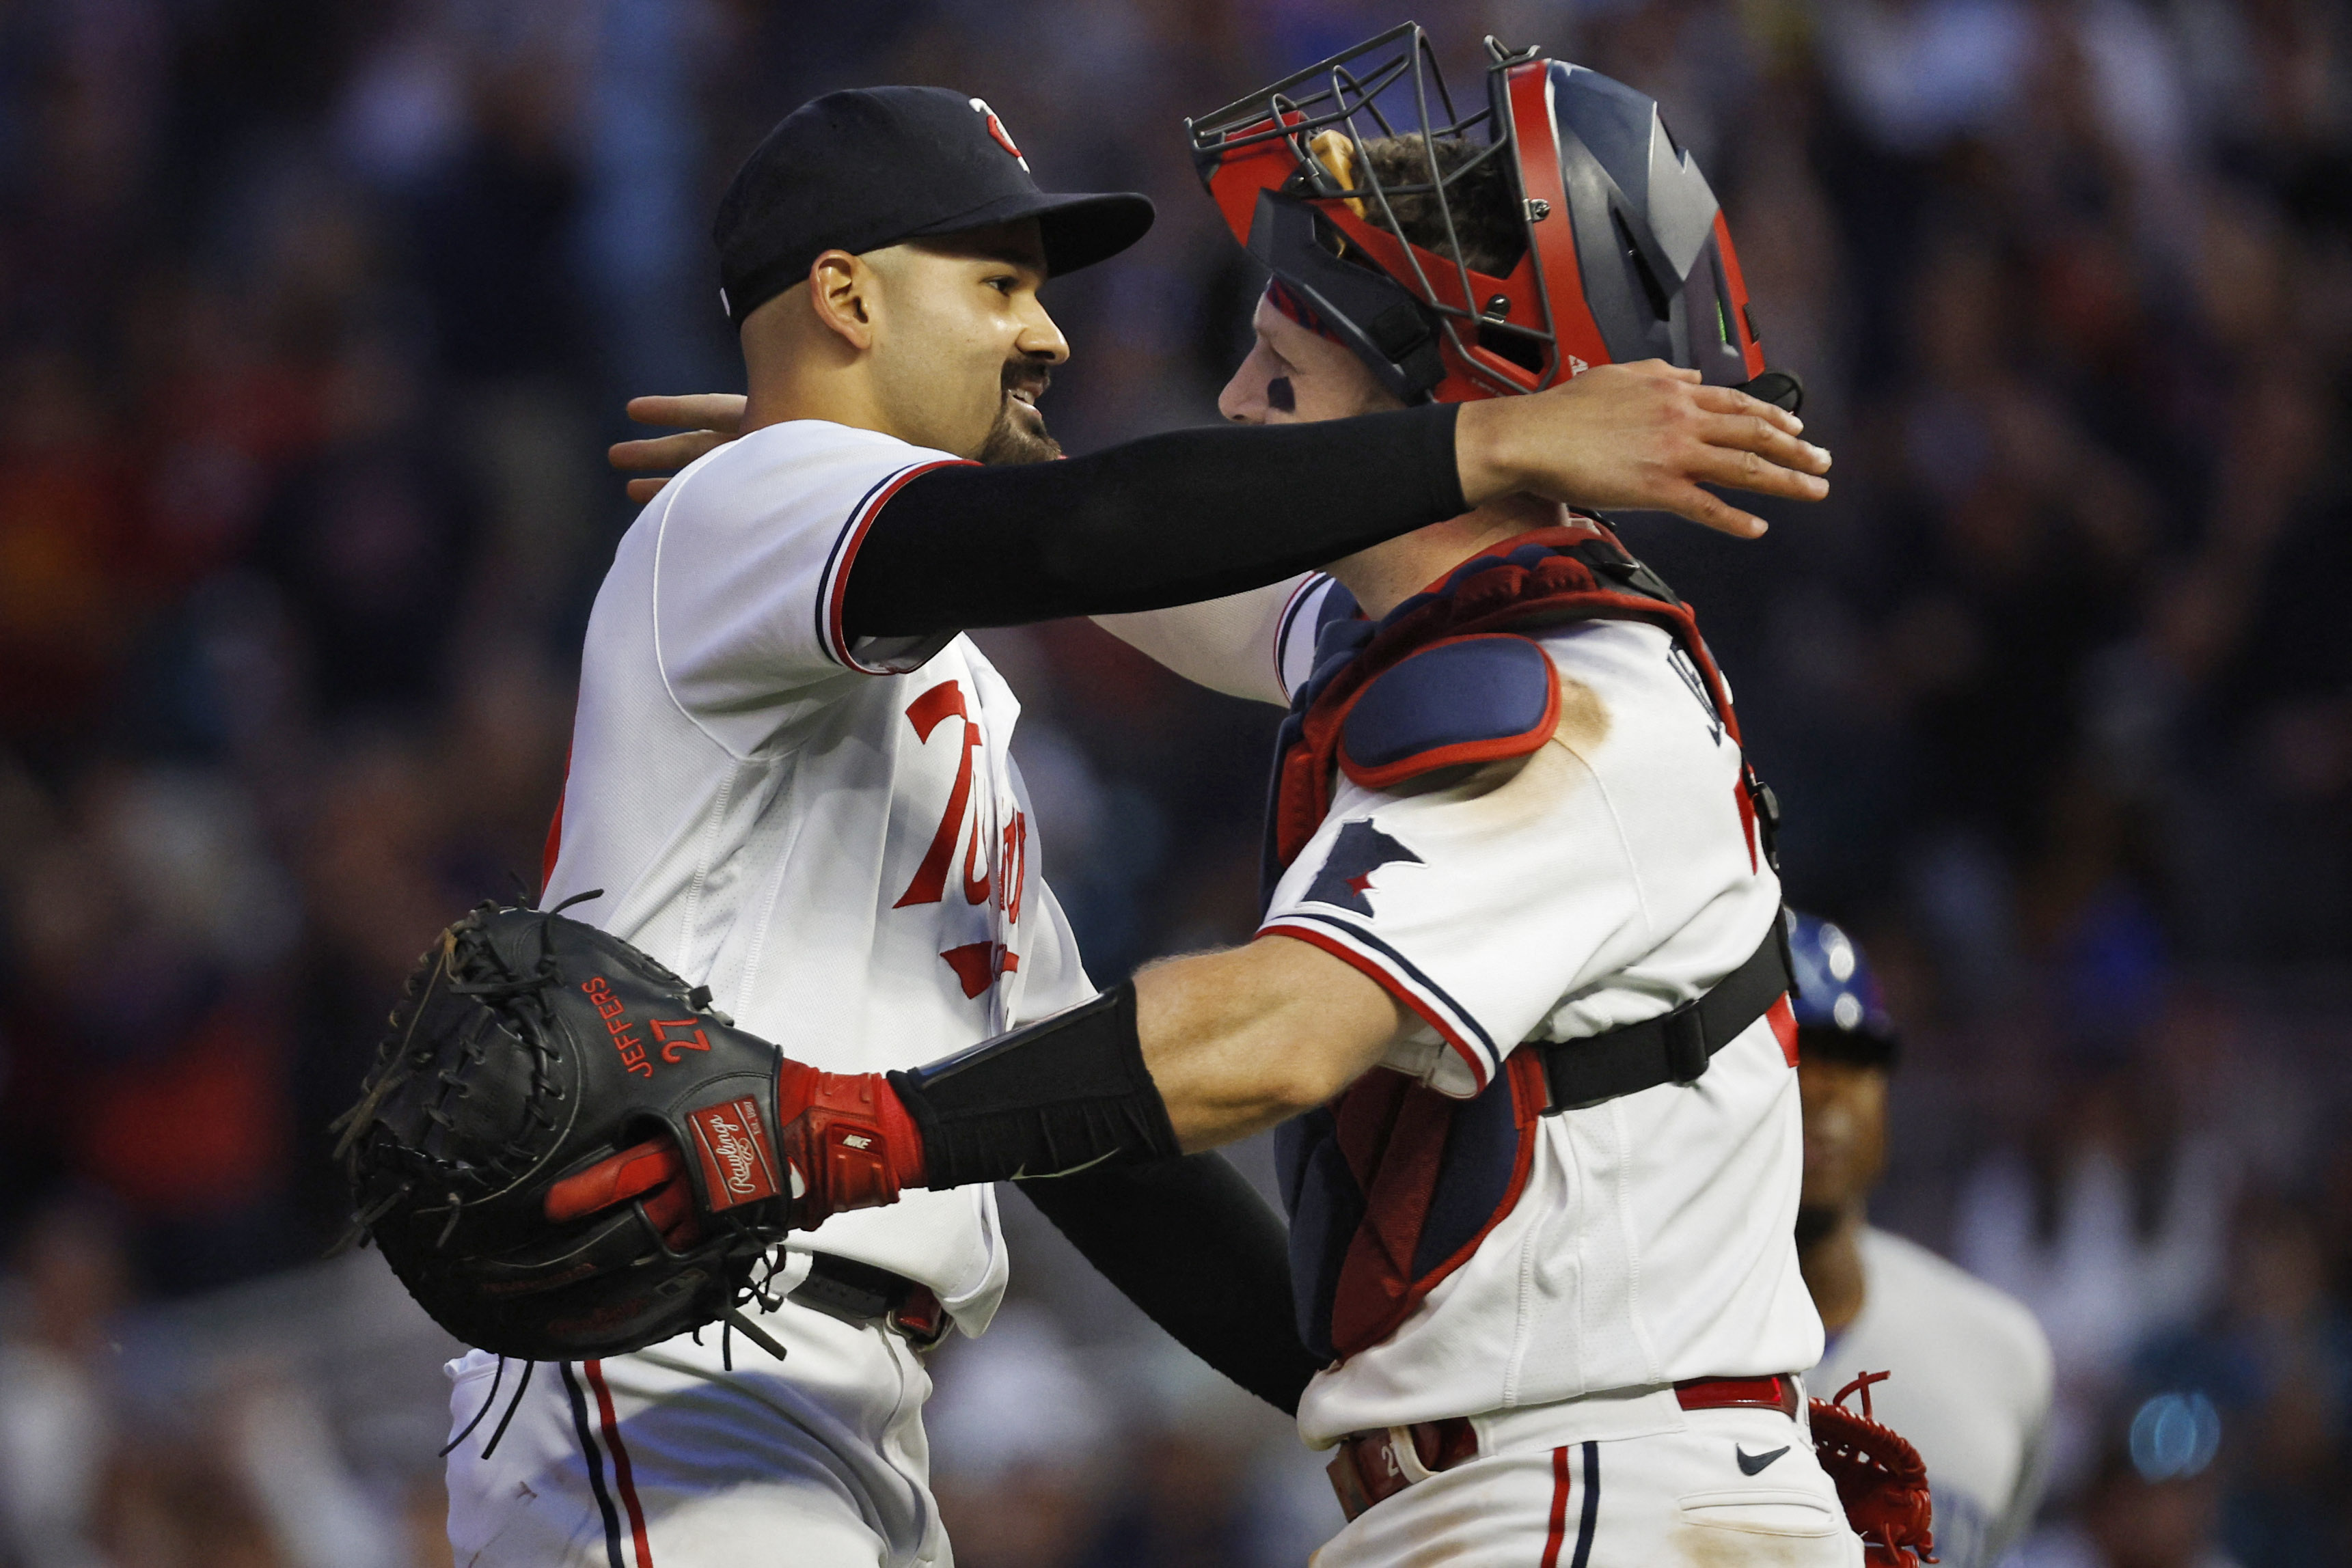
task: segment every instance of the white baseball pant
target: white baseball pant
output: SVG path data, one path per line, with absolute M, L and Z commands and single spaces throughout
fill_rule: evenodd
M 513 1419 L 487 1458 L 483 1457 L 522 1370 L 511 1361 L 488 1416 L 448 1457 L 449 1537 L 458 1568 L 952 1568 L 952 1558 L 928 1485 L 929 1458 L 919 1411 L 932 1386 L 919 1355 L 900 1334 L 880 1326 L 856 1326 L 789 1301 L 754 1320 L 789 1351 L 783 1363 L 737 1333 L 730 1342 L 734 1371 L 724 1371 L 719 1329 L 610 1360 L 537 1364 Z M 495 1375 L 495 1360 L 477 1353 L 451 1364 L 453 1436 L 482 1408 Z
M 1863 1568 L 1864 1553 L 1802 1427 L 1776 1410 L 1728 1408 L 1687 1411 L 1682 1430 L 1546 1446 L 1538 1435 L 1506 1440 L 1477 1458 L 1414 1483 L 1366 1511 L 1316 1552 L 1309 1568 Z

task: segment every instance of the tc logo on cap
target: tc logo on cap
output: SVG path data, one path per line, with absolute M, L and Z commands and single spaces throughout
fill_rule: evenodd
M 975 97 L 970 99 L 971 107 L 983 117 L 989 135 L 1017 161 L 1024 172 L 1030 171 L 1025 159 L 1004 128 L 1000 119 L 982 99 Z

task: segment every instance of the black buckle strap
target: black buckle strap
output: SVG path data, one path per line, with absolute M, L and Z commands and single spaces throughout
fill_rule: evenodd
M 1714 1053 L 1748 1029 L 1792 988 L 1781 916 L 1777 911 L 1770 929 L 1751 956 L 1702 996 L 1665 1015 L 1590 1036 L 1538 1045 L 1549 1094 L 1546 1113 L 1584 1107 L 1667 1082 L 1688 1083 L 1704 1074 Z
M 887 1270 L 834 1254 L 812 1252 L 807 1277 L 787 1294 L 793 1301 L 839 1319 L 861 1325 L 885 1319 L 903 1308 L 919 1287 L 914 1281 Z
M 1766 862 L 1776 873 L 1781 870 L 1777 847 L 1781 812 L 1776 793 L 1761 779 L 1751 763 L 1743 760 L 1741 783 L 1756 812 L 1759 836 Z
M 1567 547 L 1564 552 L 1582 560 L 1589 569 L 1610 579 L 1623 590 L 1676 608 L 1685 604 L 1667 583 L 1644 563 L 1629 553 L 1612 539 L 1592 538 Z
M 901 1334 L 917 1352 L 929 1352 L 945 1335 L 952 1322 L 932 1289 L 886 1269 L 828 1253 L 812 1252 L 807 1277 L 786 1295 L 795 1303 L 859 1327 L 884 1327 Z
M 885 1269 L 836 1255 L 811 1252 L 808 1276 L 787 1295 L 796 1303 L 860 1327 L 883 1326 L 900 1333 L 917 1351 L 929 1351 L 944 1337 L 952 1322 L 931 1288 Z

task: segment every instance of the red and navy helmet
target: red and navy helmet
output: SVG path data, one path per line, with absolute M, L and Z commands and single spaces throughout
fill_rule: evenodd
M 1788 943 L 1793 981 L 1790 1000 L 1799 1033 L 1800 1051 L 1879 1065 L 1891 1064 L 1896 1051 L 1897 1033 L 1874 976 L 1862 949 L 1839 925 L 1807 914 L 1786 911 Z
M 1423 28 L 1411 22 L 1186 124 L 1197 168 L 1234 235 L 1274 275 L 1277 304 L 1353 350 L 1403 402 L 1458 401 L 1539 391 L 1594 365 L 1657 358 L 1794 408 L 1795 379 L 1767 372 L 1736 251 L 1715 194 L 1650 98 L 1585 68 L 1488 42 L 1486 103 L 1474 113 L 1457 113 Z M 1467 180 L 1491 180 L 1496 163 L 1516 203 L 1526 246 L 1507 277 L 1494 277 L 1401 237 L 1394 204 L 1411 199 L 1454 234 Z M 1419 136 L 1429 150 L 1429 181 L 1385 184 L 1370 162 L 1343 151 L 1374 137 Z M 1437 143 L 1452 138 L 1473 143 L 1477 151 L 1454 170 L 1438 170 Z

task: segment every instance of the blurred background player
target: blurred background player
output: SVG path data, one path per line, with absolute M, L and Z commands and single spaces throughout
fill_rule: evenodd
M 2143 1401 L 2119 1400 L 2105 1414 L 2089 1477 L 2075 1496 L 2073 1519 L 2039 1530 L 2004 1560 L 2008 1568 L 2241 1568 L 2242 1558 L 2223 1547 L 2224 1472 L 2215 1465 L 2222 1442 L 2222 1420 L 2215 1406 L 2200 1394 L 2171 1391 Z M 2270 1540 L 2291 1542 L 2296 1554 L 2269 1560 L 2314 1563 L 2343 1561 L 2324 1535 L 2292 1539 L 2294 1508 L 2274 1513 Z
M 2040 1496 L 2053 1382 L 2051 1352 L 2040 1326 L 2021 1304 L 1917 1244 L 1867 1223 L 1868 1198 L 1887 1161 L 1887 1089 L 1898 1038 L 1861 948 L 1839 927 L 1810 915 L 1789 913 L 1804 1132 L 1804 1170 L 1797 1222 L 1800 1265 L 1828 1335 L 1824 1357 L 1806 1379 L 1815 1396 L 1831 1397 L 1864 1371 L 1893 1374 L 1869 1389 L 1877 1418 L 1912 1440 L 1927 1466 L 1935 1506 L 1934 1530 L 1940 1560 L 1958 1568 L 1994 1564 L 2030 1526 Z

